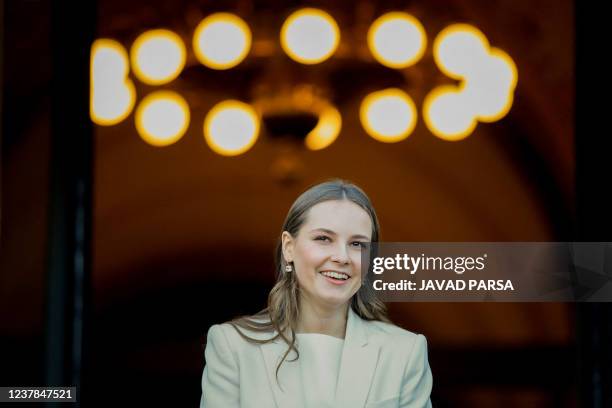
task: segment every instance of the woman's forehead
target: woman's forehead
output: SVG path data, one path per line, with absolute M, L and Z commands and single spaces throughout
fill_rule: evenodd
M 326 229 L 339 234 L 354 235 L 363 235 L 367 237 L 371 237 L 372 229 L 372 221 L 367 211 L 357 204 L 349 200 L 329 200 L 318 203 L 309 209 L 306 214 L 306 218 L 302 228 L 307 230 L 320 229 Z

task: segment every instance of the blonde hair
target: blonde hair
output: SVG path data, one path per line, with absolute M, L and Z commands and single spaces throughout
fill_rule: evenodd
M 295 273 L 285 273 L 286 263 L 282 253 L 282 242 L 279 236 L 275 252 L 275 260 L 277 275 L 277 280 L 268 297 L 267 307 L 254 315 L 237 317 L 229 322 L 245 340 L 252 343 L 263 344 L 274 341 L 280 337 L 289 347 L 276 368 L 276 376 L 278 382 L 278 370 L 292 349 L 296 352 L 296 357 L 293 361 L 299 359 L 299 353 L 295 345 L 295 332 L 299 317 L 299 288 Z M 313 186 L 300 195 L 292 205 L 285 219 L 281 232 L 288 231 L 292 236 L 296 236 L 304 222 L 309 209 L 319 203 L 331 200 L 348 200 L 358 205 L 368 213 L 372 222 L 371 242 L 379 242 L 379 223 L 373 207 L 367 195 L 355 184 L 342 180 L 336 179 Z M 387 313 L 386 305 L 377 298 L 366 275 L 364 283 L 352 298 L 350 306 L 354 312 L 364 320 L 376 320 L 390 323 Z M 250 337 L 240 329 L 249 330 L 254 332 L 277 333 L 268 339 L 263 340 Z

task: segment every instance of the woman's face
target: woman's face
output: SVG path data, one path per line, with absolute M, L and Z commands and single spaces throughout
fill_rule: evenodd
M 292 236 L 287 232 L 283 232 L 283 254 L 286 261 L 293 263 L 298 282 L 303 300 L 314 302 L 325 307 L 338 307 L 348 302 L 361 286 L 361 255 L 363 244 L 371 241 L 372 222 L 368 213 L 358 205 L 348 200 L 332 200 L 319 203 L 309 209 L 304 222 L 296 236 Z

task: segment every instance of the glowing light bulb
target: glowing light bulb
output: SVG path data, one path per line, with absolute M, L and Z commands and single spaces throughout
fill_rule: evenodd
M 203 128 L 205 139 L 212 150 L 219 154 L 227 156 L 235 156 L 243 153 L 250 149 L 256 141 L 259 133 L 260 123 L 258 116 L 252 107 L 245 103 L 234 100 L 226 100 L 214 106 L 206 116 Z
M 479 67 L 487 57 L 489 46 L 488 41 L 482 32 L 473 26 L 466 24 L 454 24 L 447 27 L 439 33 L 434 42 L 433 48 L 434 60 L 440 70 L 450 77 L 458 79 L 472 76 L 477 72 Z
M 367 38 L 370 51 L 378 62 L 386 66 L 393 68 L 403 68 L 415 64 L 423 55 L 425 51 L 427 41 L 425 31 L 422 25 L 416 18 L 409 14 L 401 12 L 390 12 L 378 18 L 371 26 L 368 32 Z
M 290 15 L 284 23 L 281 30 L 281 45 L 283 49 L 289 57 L 298 62 L 305 64 L 316 64 L 324 61 L 330 57 L 336 50 L 340 39 L 340 31 L 336 22 L 329 14 L 319 9 L 310 8 L 306 8 L 297 11 Z
M 252 39 L 251 32 L 247 24 L 239 17 L 230 13 L 215 13 L 202 20 L 196 29 L 193 38 L 193 46 L 196 57 L 204 65 L 211 68 L 221 70 L 232 68 L 242 62 L 250 50 Z
M 185 46 L 181 38 L 175 33 L 171 31 L 162 29 L 148 31 L 140 35 L 133 44 L 130 51 L 133 70 L 138 79 L 147 84 L 154 85 L 158 85 L 167 83 L 175 79 L 180 73 L 184 67 L 186 58 L 186 53 Z
M 128 78 L 129 66 L 127 53 L 123 46 L 114 40 L 106 39 L 98 39 L 92 45 L 90 57 L 90 117 L 95 124 L 108 126 L 118 124 L 129 115 L 133 108 L 135 101 L 135 88 L 133 82 Z
M 452 86 L 443 86 L 435 89 L 425 98 L 423 109 L 423 114 L 424 120 L 427 126 L 433 134 L 442 139 L 449 141 L 457 141 L 465 138 L 473 132 L 477 124 L 474 106 L 470 104 L 462 93 Z
M 148 143 L 154 146 L 166 146 L 174 143 L 182 137 L 188 128 L 190 117 L 189 107 L 187 103 L 179 94 L 169 91 L 158 91 L 148 95 L 141 101 L 136 111 L 135 119 L 136 123 L 136 128 L 141 137 Z
M 484 122 L 493 122 L 499 120 L 507 114 L 512 106 L 514 91 L 517 81 L 517 70 L 511 58 L 505 53 L 498 49 L 494 49 L 488 59 L 483 61 L 477 72 L 471 77 L 466 80 L 464 93 L 468 102 L 474 106 L 474 110 L 478 116 L 478 120 Z
M 342 119 L 339 111 L 334 107 L 330 105 L 323 109 L 319 116 L 319 119 L 314 129 L 306 136 L 305 145 L 312 150 L 320 150 L 325 148 L 332 144 L 337 138 L 340 132 L 342 124 Z
M 417 121 L 416 107 L 413 101 L 406 93 L 399 89 L 395 88 L 390 88 L 385 90 L 374 92 L 366 96 L 363 101 L 360 108 L 360 118 L 362 125 L 368 134 L 375 139 L 384 142 L 391 143 L 403 140 L 409 136 L 413 131 Z

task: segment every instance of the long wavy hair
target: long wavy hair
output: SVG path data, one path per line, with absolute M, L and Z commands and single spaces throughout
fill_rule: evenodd
M 292 349 L 296 354 L 295 362 L 299 357 L 299 353 L 295 345 L 295 332 L 300 314 L 299 305 L 300 292 L 295 272 L 285 273 L 286 262 L 282 253 L 282 241 L 280 237 L 285 230 L 295 237 L 304 223 L 310 208 L 319 203 L 331 200 L 348 200 L 358 205 L 368 213 L 371 219 L 372 227 L 371 242 L 379 242 L 379 223 L 374 209 L 367 195 L 355 184 L 342 180 L 336 179 L 313 186 L 301 194 L 292 205 L 285 219 L 275 250 L 275 261 L 277 276 L 277 280 L 268 297 L 267 307 L 254 315 L 237 317 L 229 322 L 245 340 L 252 343 L 263 344 L 274 341 L 280 337 L 289 347 L 276 368 L 276 377 L 278 382 L 278 371 Z M 364 320 L 376 320 L 390 323 L 385 304 L 376 297 L 367 275 L 363 284 L 350 301 L 350 306 L 354 312 Z M 271 333 L 271 337 L 267 339 L 258 339 L 248 336 L 243 330 L 261 333 Z

